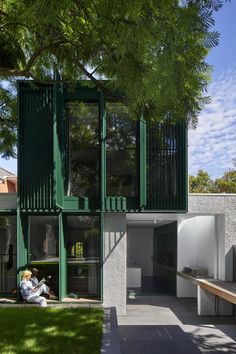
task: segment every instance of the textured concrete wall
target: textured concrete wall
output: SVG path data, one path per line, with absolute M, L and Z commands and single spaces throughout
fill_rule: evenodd
M 220 241 L 219 249 L 222 253 L 222 249 L 224 250 L 225 260 L 225 280 L 232 280 L 233 276 L 233 245 L 236 245 L 236 194 L 189 194 L 189 213 L 196 214 L 218 214 L 218 220 L 217 220 L 219 232 L 224 233 L 223 242 L 221 236 Z M 222 256 L 219 254 L 219 260 L 222 264 L 221 269 L 224 268 Z M 223 274 L 220 275 L 223 277 Z
M 126 314 L 126 285 L 127 263 L 127 248 L 126 225 L 126 215 L 122 213 L 107 213 L 104 217 L 104 248 L 103 261 L 104 259 L 103 268 L 103 303 L 105 307 L 116 307 L 117 314 L 122 315 Z

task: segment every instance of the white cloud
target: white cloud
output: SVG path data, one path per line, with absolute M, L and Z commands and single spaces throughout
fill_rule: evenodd
M 230 68 L 214 77 L 212 82 L 209 87 L 208 93 L 212 98 L 212 102 L 202 112 L 199 117 L 199 121 L 197 129 L 189 131 L 189 173 L 195 175 L 200 168 L 208 171 L 210 175 L 214 178 L 222 176 L 225 170 L 233 167 L 233 159 L 236 158 L 236 146 L 235 142 L 236 138 L 236 68 Z

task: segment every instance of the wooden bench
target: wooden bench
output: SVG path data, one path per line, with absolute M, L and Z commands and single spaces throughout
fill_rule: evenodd
M 191 282 L 197 286 L 198 313 L 200 315 L 232 315 L 233 306 L 231 305 L 236 304 L 236 282 L 233 282 L 218 280 L 211 278 L 196 278 L 183 272 L 178 271 L 177 275 Z

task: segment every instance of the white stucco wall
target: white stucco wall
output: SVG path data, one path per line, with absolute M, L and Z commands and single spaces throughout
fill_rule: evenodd
M 126 314 L 126 280 L 127 268 L 126 270 L 127 262 L 127 248 L 126 225 L 126 215 L 123 213 L 107 213 L 104 217 L 104 233 L 103 248 L 104 252 L 103 257 L 103 301 L 104 307 L 116 307 L 117 314 L 123 315 Z
M 184 266 L 201 267 L 208 269 L 209 276 L 217 278 L 218 266 L 217 267 L 218 239 L 218 235 L 216 227 L 216 222 L 214 214 L 209 216 L 193 216 L 178 222 L 178 237 L 177 260 L 177 270 L 182 272 Z M 178 276 L 177 279 L 177 297 L 186 296 L 195 297 L 197 294 L 196 286 L 189 282 Z
M 193 213 L 206 214 L 217 214 L 218 218 L 217 225 L 218 223 L 219 241 L 219 279 L 231 281 L 233 278 L 233 250 L 232 246 L 236 244 L 236 194 L 189 194 L 189 214 Z
M 188 199 L 189 205 L 189 211 L 178 220 L 178 270 L 182 270 L 184 265 L 208 266 L 209 274 L 219 279 L 229 281 L 233 280 L 233 251 L 232 246 L 236 244 L 236 194 L 190 194 Z M 177 296 L 196 296 L 197 293 L 196 286 L 178 276 L 177 279 Z
M 137 267 L 142 269 L 142 276 L 153 276 L 153 228 L 141 227 L 127 227 L 127 263 L 128 267 Z

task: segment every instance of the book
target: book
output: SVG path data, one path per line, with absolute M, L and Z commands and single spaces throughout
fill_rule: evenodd
M 46 281 L 46 279 L 44 278 L 40 280 L 38 284 L 34 287 L 34 290 L 40 288 Z

